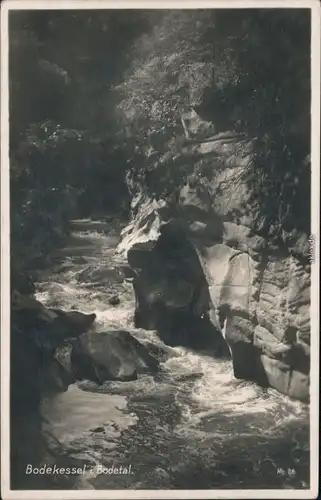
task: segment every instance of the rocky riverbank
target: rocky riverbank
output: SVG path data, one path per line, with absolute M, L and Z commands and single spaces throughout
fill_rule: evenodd
M 49 489 L 95 489 L 203 487 L 235 488 L 241 479 L 246 487 L 307 487 L 309 470 L 308 445 L 308 406 L 291 400 L 272 389 L 263 389 L 251 381 L 237 380 L 234 376 L 229 352 L 224 352 L 225 341 L 219 327 L 206 330 L 214 337 L 206 341 L 206 335 L 189 347 L 192 337 L 183 335 L 175 340 L 171 331 L 166 343 L 159 338 L 164 332 L 134 327 L 135 296 L 132 285 L 133 273 L 115 251 L 120 239 L 111 234 L 105 223 L 87 220 L 75 222 L 71 239 L 50 269 L 40 271 L 42 278 L 29 293 L 17 294 L 20 314 L 20 326 L 23 320 L 25 335 L 17 331 L 12 351 L 17 357 L 11 369 L 15 372 L 12 396 L 17 405 L 12 412 L 12 476 L 14 488 Z M 90 474 L 66 475 L 25 475 L 26 466 L 29 462 L 35 467 L 45 464 L 66 468 L 86 466 Z M 111 467 L 132 464 L 133 475 L 107 475 L 93 473 L 101 467 Z M 279 467 L 294 469 L 296 474 L 285 478 L 276 474 Z M 117 294 L 119 301 L 118 305 L 111 305 L 108 300 Z M 43 333 L 31 326 L 36 323 Z M 185 342 L 185 346 L 176 345 Z
M 193 175 L 180 191 L 174 204 L 170 200 L 154 199 L 138 190 L 133 200 L 131 221 L 123 230 L 117 249 L 119 265 L 111 268 L 99 259 L 83 258 L 81 254 L 91 248 L 91 240 L 81 237 L 85 248 L 69 262 L 72 268 L 81 267 L 76 279 L 94 290 L 103 287 L 104 308 L 118 313 L 120 299 L 113 283 L 125 283 L 134 289 L 136 305 L 133 312 L 135 327 L 156 332 L 162 342 L 172 347 L 180 346 L 233 363 L 234 378 L 256 383 L 263 388 L 271 387 L 292 398 L 307 402 L 309 398 L 310 344 L 310 272 L 308 238 L 304 233 L 282 233 L 282 239 L 264 233 L 264 220 L 259 221 L 242 174 L 250 158 L 249 150 L 241 149 L 238 137 L 233 140 L 219 136 L 191 148 L 198 148 L 202 154 L 215 154 L 227 159 L 226 169 L 217 171 L 208 185 Z M 43 397 L 63 392 L 77 380 L 90 380 L 98 386 L 106 381 L 131 381 L 145 373 L 157 373 L 159 366 L 168 357 L 166 351 L 145 338 L 143 345 L 116 321 L 103 330 L 95 327 L 97 312 L 90 312 L 90 302 L 85 314 L 77 311 L 77 299 L 64 310 L 56 300 L 49 300 L 50 308 L 35 299 L 35 286 L 25 273 L 14 268 L 12 274 L 12 344 L 11 355 L 12 459 L 18 466 L 11 470 L 13 484 L 29 483 L 33 479 L 24 475 L 25 464 L 30 462 L 30 440 L 39 444 L 33 451 L 35 462 L 48 456 L 48 439 L 43 437 L 43 420 L 38 410 Z M 74 251 L 72 234 L 64 250 L 68 255 Z M 114 238 L 109 222 L 105 229 L 110 238 Z M 84 221 L 84 225 L 95 231 L 93 223 Z M 117 234 L 112 246 L 118 243 Z M 58 272 L 65 272 L 63 265 Z
M 52 446 L 55 439 L 44 432 L 45 417 L 40 410 L 44 400 L 49 400 L 66 391 L 75 381 L 90 380 L 100 385 L 107 380 L 136 380 L 138 373 L 158 372 L 158 362 L 141 343 L 124 330 L 116 330 L 105 332 L 95 332 L 96 313 L 86 314 L 75 310 L 67 311 L 46 307 L 34 297 L 35 288 L 29 277 L 21 272 L 12 272 L 11 316 L 12 320 L 11 337 L 11 454 L 12 472 L 11 479 L 13 488 L 25 487 L 38 488 L 45 483 L 48 488 L 48 482 L 41 478 L 26 474 L 27 467 L 29 463 L 39 464 L 43 463 L 56 464 L 58 459 L 64 466 L 82 466 L 82 461 L 64 461 L 61 456 L 62 452 L 59 441 Z

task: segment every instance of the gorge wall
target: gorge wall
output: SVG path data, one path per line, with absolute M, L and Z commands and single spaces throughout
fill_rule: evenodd
M 188 124 L 192 132 L 182 148 L 181 157 L 195 157 L 212 165 L 210 178 L 194 173 L 182 188 L 177 189 L 171 197 L 164 199 L 153 197 L 137 184 L 132 206 L 132 220 L 124 230 L 118 251 L 126 255 L 129 263 L 136 273 L 133 284 L 136 296 L 136 326 L 157 330 L 166 341 L 173 344 L 186 344 L 197 349 L 210 349 L 214 355 L 228 355 L 222 331 L 232 356 L 235 377 L 254 381 L 265 387 L 270 386 L 291 397 L 303 400 L 309 399 L 310 340 L 310 272 L 308 235 L 295 229 L 286 232 L 283 228 L 277 235 L 254 201 L 246 175 L 256 143 L 232 132 L 214 133 L 195 112 Z M 200 135 L 199 129 L 210 131 L 212 135 Z M 171 166 L 174 175 L 176 166 L 174 162 Z

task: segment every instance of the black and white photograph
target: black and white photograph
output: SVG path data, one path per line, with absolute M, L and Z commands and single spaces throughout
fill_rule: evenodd
M 312 1 L 240 2 L 173 2 L 5 1 L 1 10 L 1 439 L 2 497 L 6 500 L 34 499 L 289 498 L 318 498 L 319 313 L 320 125 L 320 3 Z

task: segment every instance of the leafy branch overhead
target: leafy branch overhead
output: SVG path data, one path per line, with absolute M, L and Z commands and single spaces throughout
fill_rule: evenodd
M 254 9 L 130 11 L 13 11 L 10 15 L 10 128 L 11 186 L 19 229 L 13 228 L 13 236 L 24 226 L 31 244 L 37 237 L 34 220 L 42 212 L 22 209 L 31 206 L 32 193 L 55 192 L 60 202 L 41 208 L 52 215 L 50 227 L 55 227 L 55 206 L 64 207 L 73 192 L 76 206 L 85 213 L 94 210 L 117 210 L 124 201 L 128 211 L 130 195 L 126 184 L 129 178 L 152 196 L 169 197 L 193 174 L 204 184 L 210 183 L 214 173 L 225 168 L 226 164 L 216 153 L 199 155 L 198 135 L 205 141 L 215 137 L 238 135 L 244 143 L 254 145 L 253 160 L 245 176 L 261 216 L 279 232 L 283 229 L 309 232 L 309 205 L 302 202 L 310 197 L 310 77 L 310 22 L 308 9 Z
M 255 157 L 248 177 L 254 196 L 259 201 L 262 214 L 279 228 L 285 223 L 309 232 L 309 206 L 302 207 L 302 199 L 309 199 L 310 175 L 308 164 L 310 141 L 310 23 L 308 10 L 249 9 L 233 10 L 194 11 L 192 16 L 189 11 L 166 11 L 151 32 L 138 38 L 132 52 L 132 64 L 127 77 L 117 88 L 123 98 L 118 106 L 126 137 L 134 137 L 135 152 L 139 151 L 146 164 L 146 171 L 156 169 L 159 187 L 164 174 L 164 190 L 169 178 L 180 177 L 183 184 L 196 167 L 193 161 L 179 171 L 179 175 L 174 174 L 173 159 L 178 155 L 175 145 L 183 135 L 181 117 L 194 109 L 206 123 L 212 123 L 215 133 L 228 130 L 243 134 L 250 140 L 255 141 Z M 154 153 L 151 167 L 149 161 L 151 149 Z M 217 163 L 213 160 L 213 172 Z M 166 167 L 173 173 L 166 173 Z M 186 156 L 182 149 L 181 156 Z

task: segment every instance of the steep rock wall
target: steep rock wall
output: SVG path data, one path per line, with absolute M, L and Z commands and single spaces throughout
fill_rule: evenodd
M 215 343 L 221 347 L 214 350 L 216 354 L 227 351 L 222 346 L 220 332 L 223 332 L 233 358 L 234 373 L 236 377 L 253 380 L 264 386 L 270 386 L 294 398 L 305 400 L 309 399 L 310 337 L 310 266 L 308 262 L 308 235 L 296 232 L 282 233 L 279 240 L 260 229 L 266 225 L 251 197 L 251 193 L 245 173 L 252 160 L 253 143 L 228 132 L 187 146 L 202 157 L 213 158 L 213 177 L 208 184 L 194 178 L 182 188 L 175 204 L 151 199 L 140 192 L 133 201 L 133 219 L 123 232 L 118 251 L 127 255 L 129 263 L 135 271 L 134 286 L 136 297 L 136 325 L 158 330 L 173 343 L 188 343 L 193 347 L 203 347 Z M 183 336 L 178 332 L 183 324 L 189 332 Z M 215 170 L 218 157 L 224 168 Z M 208 320 L 213 328 L 208 328 Z

